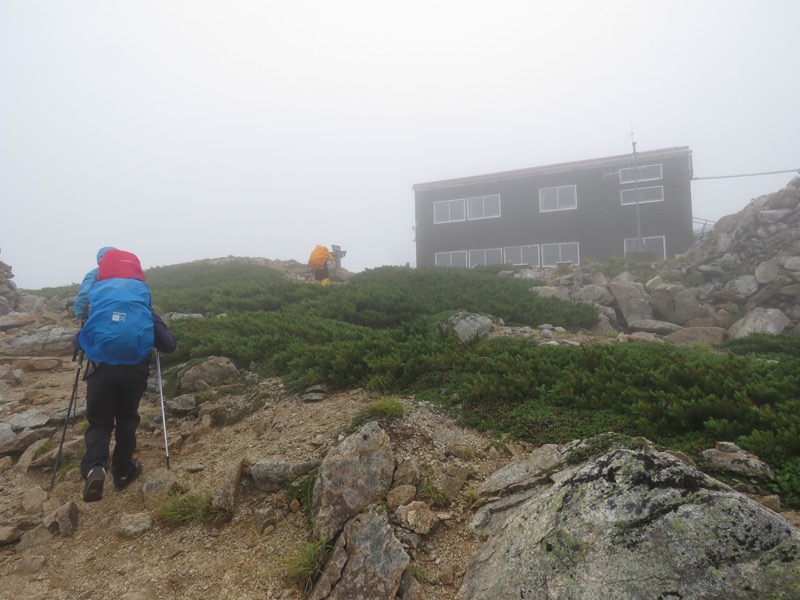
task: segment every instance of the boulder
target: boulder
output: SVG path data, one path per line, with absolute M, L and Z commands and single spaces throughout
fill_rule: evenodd
M 352 600 L 361 598 L 388 599 L 395 599 L 402 579 L 410 562 L 410 558 L 394 535 L 386 519 L 373 512 L 368 512 L 357 516 L 346 524 L 318 580 L 308 596 L 308 600 Z
M 458 597 L 463 600 L 493 600 L 501 598 L 627 600 L 646 598 L 725 598 L 729 600 L 755 600 L 770 597 L 794 597 L 800 583 L 800 532 L 773 512 L 674 457 L 648 447 L 614 449 L 585 464 L 545 491 L 519 504 L 506 521 L 471 559 Z
M 747 314 L 740 320 L 733 324 L 728 330 L 728 336 L 732 338 L 740 338 L 755 333 L 764 333 L 779 334 L 792 324 L 791 320 L 779 309 L 767 308 L 756 308 Z
M 331 541 L 349 519 L 377 500 L 385 496 L 391 485 L 394 468 L 394 461 L 389 437 L 374 421 L 366 424 L 327 454 L 322 463 L 313 489 L 312 500 L 312 513 L 314 517 L 314 535 Z

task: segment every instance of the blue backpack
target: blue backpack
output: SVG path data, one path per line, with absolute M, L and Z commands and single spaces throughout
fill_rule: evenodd
M 89 317 L 80 332 L 79 341 L 87 356 L 92 362 L 114 365 L 130 365 L 137 364 L 145 360 L 154 347 L 154 328 L 152 315 L 150 290 L 146 283 L 136 279 L 114 278 L 97 282 L 92 288 L 88 296 L 90 307 Z

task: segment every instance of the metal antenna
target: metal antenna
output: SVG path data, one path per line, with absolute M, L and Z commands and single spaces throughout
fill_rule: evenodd
M 633 125 L 631 125 L 632 161 L 633 159 L 634 185 L 636 212 L 636 243 L 635 241 L 633 252 L 644 252 L 645 250 L 644 243 L 641 234 L 640 205 L 639 178 L 640 175 L 636 160 L 636 142 L 634 139 Z

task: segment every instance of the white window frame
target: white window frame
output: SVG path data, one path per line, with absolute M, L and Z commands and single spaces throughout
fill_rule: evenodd
M 659 236 L 655 236 L 643 237 L 642 239 L 645 244 L 645 250 L 647 250 L 647 242 L 661 240 L 661 247 L 660 256 L 657 252 L 656 260 L 664 260 L 666 257 L 666 238 L 663 234 Z M 629 247 L 638 238 L 625 238 L 623 241 L 623 250 L 625 257 L 630 253 Z
M 455 267 L 461 267 L 466 268 L 468 265 L 468 258 L 467 251 L 454 251 L 450 252 L 439 252 L 435 253 L 435 266 L 448 267 L 453 267 L 453 255 L 463 255 L 463 265 L 459 264 L 455 265 Z
M 467 216 L 467 220 L 473 220 L 493 218 L 499 218 L 501 215 L 501 203 L 500 194 L 492 194 L 492 195 L 468 197 L 466 200 Z M 486 203 L 487 199 L 494 199 L 497 198 L 497 214 L 486 215 Z M 480 201 L 481 210 L 479 215 L 473 213 L 473 205 L 478 203 L 476 202 Z
M 473 268 L 477 266 L 483 266 L 491 264 L 502 264 L 503 253 L 502 248 L 492 248 L 488 249 L 479 249 L 469 250 L 468 253 L 469 267 Z M 492 259 L 492 263 L 487 261 L 487 252 L 496 253 L 496 256 Z M 481 259 L 477 258 L 479 253 L 483 254 Z
M 577 266 L 580 265 L 580 242 L 563 242 L 565 243 L 541 244 L 541 257 L 542 267 L 555 267 L 558 263 L 569 262 Z M 559 259 L 552 263 L 545 263 L 545 250 L 554 247 L 558 247 Z M 565 261 L 563 257 L 565 246 L 575 246 L 577 257 L 577 261 Z
M 539 208 L 540 212 L 552 212 L 568 210 L 576 210 L 578 202 L 577 195 L 577 185 L 571 185 L 556 186 L 545 188 L 539 188 Z M 557 208 L 543 208 L 543 193 L 552 190 L 556 190 L 556 200 Z M 562 190 L 566 190 L 570 188 L 573 192 L 574 205 L 570 206 L 562 206 L 561 194 Z
M 628 188 L 620 191 L 621 206 L 636 205 L 636 196 L 637 188 Z M 660 198 L 650 199 L 645 199 L 639 200 L 639 204 L 658 202 L 664 202 L 664 195 L 663 186 L 651 186 L 649 187 L 639 187 L 637 192 L 642 193 L 646 190 L 660 190 Z M 626 201 L 626 196 L 633 196 L 632 198 Z
M 504 261 L 506 264 L 521 265 L 529 265 L 532 267 L 540 267 L 540 250 L 539 245 L 523 245 L 521 246 L 506 247 L 503 249 Z M 528 256 L 531 252 L 535 252 L 535 262 L 524 262 L 525 253 L 526 249 Z M 513 257 L 508 256 L 518 250 L 520 262 L 514 262 Z
M 663 169 L 662 164 L 651 164 L 647 165 L 619 169 L 618 175 L 620 184 L 636 183 L 637 179 L 636 175 L 638 171 L 638 182 L 653 181 L 663 179 Z
M 434 224 L 438 224 L 454 222 L 461 222 L 466 220 L 466 211 L 465 200 L 463 199 L 458 199 L 437 201 L 433 203 Z M 437 206 L 440 206 L 447 203 L 448 207 L 448 219 L 444 220 L 437 220 Z M 452 205 L 460 203 L 463 216 L 462 218 L 452 218 Z

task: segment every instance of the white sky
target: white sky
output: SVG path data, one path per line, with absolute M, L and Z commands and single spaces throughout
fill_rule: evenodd
M 692 147 L 696 177 L 800 169 L 800 80 L 797 70 L 800 4 L 797 0 L 543 1 L 337 0 L 217 0 L 0 0 L 0 260 L 12 266 L 17 286 L 35 289 L 81 281 L 100 246 L 111 245 L 137 253 L 145 268 L 229 255 L 305 261 L 315 244 L 338 244 L 349 252 L 343 263 L 351 272 L 384 265 L 415 264 L 413 184 L 628 153 L 633 129 L 639 151 L 686 145 Z M 794 175 L 790 174 L 693 182 L 694 217 L 714 220 L 742 209 L 752 198 L 781 189 Z

